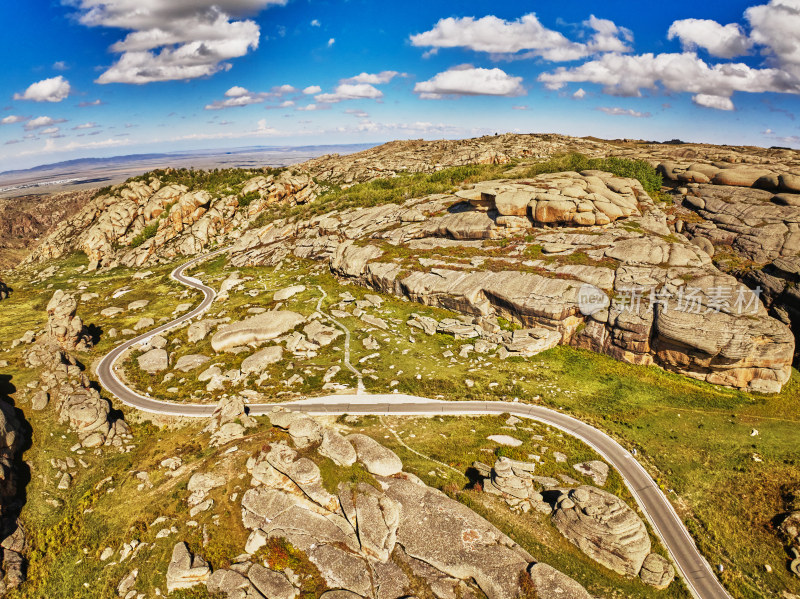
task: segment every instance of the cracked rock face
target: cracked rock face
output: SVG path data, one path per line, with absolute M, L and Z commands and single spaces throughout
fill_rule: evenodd
M 295 312 L 282 310 L 264 313 L 236 322 L 220 326 L 212 338 L 211 344 L 213 349 L 217 352 L 244 345 L 257 345 L 274 339 L 292 330 L 306 320 L 303 316 Z
M 649 536 L 643 522 L 633 510 L 619 498 L 602 490 L 589 486 L 582 486 L 564 493 L 560 497 L 552 517 L 553 522 L 558 530 L 569 540 L 595 561 L 620 574 L 632 577 L 638 575 L 645 559 L 650 553 L 651 545 Z
M 778 392 L 789 379 L 795 344 L 790 328 L 769 314 L 753 291 L 717 269 L 706 252 L 666 226 L 666 217 L 636 181 L 587 172 L 516 181 L 514 186 L 530 187 L 529 191 L 513 190 L 515 200 L 539 193 L 535 189 L 553 186 L 549 192 L 579 202 L 582 193 L 595 197 L 603 184 L 606 196 L 633 209 L 604 225 L 583 225 L 558 219 L 548 224 L 535 220 L 539 200 L 527 200 L 525 216 L 500 214 L 513 210 L 497 200 L 508 192 L 509 181 L 487 181 L 455 195 L 441 194 L 409 200 L 402 204 L 333 212 L 306 221 L 292 222 L 278 221 L 243 234 L 230 251 L 233 266 L 275 265 L 290 255 L 323 261 L 340 278 L 428 305 L 461 312 L 470 322 L 432 323 L 414 320 L 425 333 L 442 332 L 505 347 L 503 355 L 531 355 L 560 343 L 595 351 L 632 364 L 657 365 L 711 383 L 763 392 Z M 502 316 L 525 328 L 509 337 L 485 325 Z M 582 303 L 587 285 L 605 297 L 605 304 L 598 310 L 586 310 Z M 398 258 L 387 252 L 393 246 L 409 250 L 410 258 Z M 463 249 L 468 258 L 449 256 L 451 247 Z M 496 239 L 507 241 L 507 249 L 499 250 Z M 538 202 L 531 213 L 530 201 Z M 729 299 L 720 303 L 720 293 Z
M 306 554 L 332 590 L 323 596 L 392 599 L 405 595 L 410 583 L 405 573 L 409 571 L 438 597 L 487 597 L 491 599 L 516 599 L 520 593 L 519 581 L 532 560 L 531 556 L 476 513 L 419 480 L 395 466 L 393 453 L 365 435 L 344 436 L 304 415 L 281 410 L 270 415 L 273 424 L 289 431 L 298 426 L 320 431 L 316 441 L 304 448 L 304 456 L 310 451 L 334 455 L 344 463 L 357 459 L 366 467 L 368 462 L 391 466 L 391 474 L 374 474 L 374 483 L 340 484 L 333 495 L 322 486 L 318 466 L 283 442 L 272 444 L 248 460 L 247 467 L 252 476 L 252 488 L 244 493 L 241 504 L 243 524 L 252 531 L 245 549 L 251 554 L 265 545 L 270 538 L 281 537 Z M 249 571 L 246 577 L 218 571 L 209 580 L 208 590 L 240 589 L 255 583 Z M 531 579 L 543 591 L 569 580 L 571 592 L 577 593 L 581 586 L 565 577 L 552 584 L 553 573 Z M 341 444 L 351 445 L 349 453 Z
M 154 176 L 149 182 L 135 181 L 115 186 L 109 194 L 100 196 L 86 203 L 82 209 L 55 229 L 26 260 L 28 264 L 63 256 L 71 251 L 82 250 L 88 255 L 91 267 L 121 265 L 136 267 L 198 253 L 214 241 L 224 240 L 231 232 L 244 225 L 271 204 L 279 202 L 294 204 L 308 202 L 316 196 L 316 185 L 308 175 L 286 171 L 275 177 L 255 177 L 246 183 L 243 193 L 257 192 L 258 197 L 248 205 L 246 210 L 241 210 L 236 195 L 215 196 L 204 190 L 189 191 L 182 185 L 164 185 Z M 135 247 L 131 243 L 147 227 L 156 227 L 156 234 Z

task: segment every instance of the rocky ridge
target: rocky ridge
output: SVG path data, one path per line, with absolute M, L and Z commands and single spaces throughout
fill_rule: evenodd
M 127 440 L 131 439 L 130 429 L 122 418 L 114 419 L 111 415 L 111 407 L 108 401 L 102 398 L 96 387 L 84 372 L 82 366 L 72 352 L 85 351 L 91 342 L 80 318 L 76 315 L 77 301 L 74 295 L 57 290 L 47 305 L 48 321 L 46 329 L 35 336 L 35 340 L 25 353 L 27 367 L 40 369 L 39 384 L 31 402 L 32 410 L 43 410 L 53 401 L 59 414 L 59 419 L 77 433 L 81 447 L 89 449 L 110 445 L 122 449 Z
M 630 363 L 658 365 L 712 383 L 767 392 L 777 392 L 789 378 L 795 339 L 786 325 L 771 317 L 756 296 L 733 277 L 718 270 L 707 253 L 667 227 L 667 217 L 636 181 L 594 171 L 541 176 L 531 180 L 483 182 L 454 194 L 440 194 L 372 208 L 336 211 L 304 221 L 279 220 L 243 234 L 230 251 L 233 266 L 275 265 L 290 255 L 324 261 L 334 273 L 345 279 L 429 305 L 460 311 L 489 336 L 499 333 L 496 318 L 506 317 L 529 329 L 545 329 L 557 337 L 555 342 L 591 349 Z M 605 303 L 585 315 L 580 308 L 586 288 L 601 291 Z M 727 294 L 728 302 L 720 301 L 720 288 Z
M 267 206 L 276 202 L 304 203 L 314 198 L 316 186 L 308 175 L 285 171 L 277 175 L 255 176 L 245 183 L 240 195 L 256 194 L 257 198 L 241 209 L 237 195 L 214 196 L 206 190 L 190 190 L 184 185 L 164 184 L 154 176 L 148 182 L 134 181 L 113 187 L 110 193 L 98 197 L 89 202 L 74 216 L 60 225 L 24 261 L 28 264 L 61 257 L 75 250 L 83 251 L 90 259 L 90 269 L 120 265 L 135 267 L 195 254 L 214 242 L 224 242 L 227 236 L 244 227 Z M 151 237 L 146 234 L 148 227 L 156 227 Z

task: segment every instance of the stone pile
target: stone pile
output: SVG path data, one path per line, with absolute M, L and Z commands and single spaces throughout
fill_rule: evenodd
M 601 171 L 584 171 L 580 173 L 568 172 L 542 175 L 533 180 L 505 181 L 491 181 L 477 184 L 472 188 L 457 192 L 456 196 L 465 199 L 479 211 L 497 212 L 496 225 L 508 228 L 524 230 L 536 225 L 571 225 L 578 226 L 605 225 L 622 218 L 641 215 L 639 204 L 639 197 L 649 199 L 638 181 L 620 178 Z

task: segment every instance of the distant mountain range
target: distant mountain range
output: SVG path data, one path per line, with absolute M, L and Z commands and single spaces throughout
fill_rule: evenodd
M 309 146 L 257 146 L 227 149 L 218 149 L 198 150 L 163 153 L 150 153 L 123 155 L 99 158 L 82 158 L 41 165 L 25 169 L 9 170 L 0 172 L 0 176 L 8 176 L 29 174 L 46 171 L 65 169 L 69 169 L 106 164 L 123 164 L 133 162 L 156 160 L 170 160 L 203 156 L 226 156 L 239 154 L 260 153 L 294 153 L 322 155 L 332 153 L 354 153 L 380 144 L 349 144 Z
M 156 169 L 168 167 L 181 168 L 192 167 L 202 169 L 225 168 L 257 168 L 267 166 L 287 166 L 327 154 L 349 154 L 371 148 L 378 144 L 342 144 L 336 145 L 302 146 L 256 146 L 227 149 L 215 149 L 160 153 L 136 154 L 97 158 L 83 158 L 42 165 L 31 168 L 0 172 L 0 197 L 18 197 L 22 195 L 34 195 L 49 194 L 64 191 L 75 191 L 123 182 L 130 177 Z

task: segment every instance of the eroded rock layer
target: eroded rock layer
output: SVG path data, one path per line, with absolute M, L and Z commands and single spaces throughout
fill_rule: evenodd
M 528 328 L 546 328 L 560 335 L 560 343 L 601 352 L 630 363 L 658 365 L 712 383 L 765 392 L 777 392 L 790 376 L 795 341 L 788 326 L 768 314 L 759 297 L 733 277 L 717 270 L 707 252 L 666 227 L 666 217 L 636 181 L 593 171 L 542 176 L 534 180 L 518 180 L 510 190 L 508 181 L 484 182 L 454 195 L 440 194 L 372 208 L 333 212 L 307 220 L 280 221 L 246 232 L 230 250 L 233 266 L 275 265 L 288 256 L 325 260 L 336 275 L 385 292 L 464 313 L 491 333 L 493 318 L 510 318 Z M 598 306 L 585 306 L 587 290 L 603 292 Z M 577 224 L 576 215 L 591 214 L 596 224 Z M 514 195 L 514 202 L 504 202 L 504 194 Z M 601 215 L 609 224 L 596 225 Z

